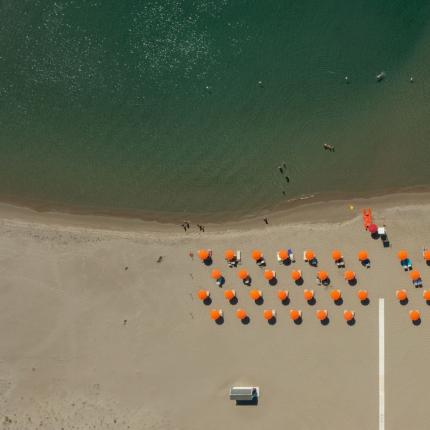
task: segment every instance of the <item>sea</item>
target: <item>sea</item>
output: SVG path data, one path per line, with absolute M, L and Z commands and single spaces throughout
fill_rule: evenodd
M 0 0 L 0 200 L 32 207 L 90 213 L 106 213 L 181 220 L 185 217 L 223 219 L 260 214 L 296 201 L 340 195 L 354 197 L 430 185 L 430 1 L 421 0 L 201 0 Z M 334 151 L 324 150 L 323 144 L 333 145 Z M 375 79 L 382 72 L 385 79 Z

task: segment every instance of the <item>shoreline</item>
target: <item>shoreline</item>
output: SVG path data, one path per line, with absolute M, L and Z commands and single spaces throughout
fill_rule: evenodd
M 65 227 L 87 228 L 120 232 L 163 233 L 174 234 L 181 237 L 198 237 L 212 233 L 238 231 L 267 228 L 282 224 L 305 224 L 338 223 L 347 221 L 361 215 L 361 208 L 370 207 L 374 210 L 399 207 L 422 206 L 430 203 L 430 191 L 423 187 L 421 189 L 383 194 L 366 197 L 321 199 L 317 196 L 313 199 L 302 200 L 286 206 L 273 208 L 262 213 L 230 219 L 224 219 L 217 221 L 209 221 L 205 223 L 206 232 L 200 232 L 193 227 L 185 233 L 180 225 L 184 218 L 189 219 L 192 224 L 196 223 L 189 217 L 178 218 L 178 221 L 151 220 L 130 216 L 119 216 L 110 214 L 88 213 L 77 213 L 72 211 L 42 210 L 10 203 L 0 202 L 0 219 L 17 222 Z M 268 226 L 262 221 L 265 215 L 269 220 Z

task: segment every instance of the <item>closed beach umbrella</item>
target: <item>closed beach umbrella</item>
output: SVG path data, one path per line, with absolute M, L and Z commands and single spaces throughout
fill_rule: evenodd
M 201 260 L 204 261 L 208 259 L 209 255 L 209 251 L 205 249 L 202 249 L 198 251 L 198 255 Z
M 233 250 L 229 249 L 225 251 L 225 258 L 227 261 L 231 261 L 234 260 L 235 256 L 235 254 Z
M 220 309 L 213 309 L 210 311 L 210 315 L 211 319 L 215 321 L 221 318 L 222 316 L 222 310 Z
M 412 280 L 415 281 L 421 278 L 420 272 L 417 270 L 412 270 L 409 275 Z
M 262 292 L 260 290 L 252 289 L 249 294 L 251 298 L 255 301 L 259 300 L 262 296 Z
M 211 273 L 211 277 L 216 280 L 220 279 L 222 276 L 221 271 L 217 269 L 213 269 Z
M 286 261 L 289 257 L 289 254 L 287 250 L 283 249 L 280 249 L 278 252 L 279 258 L 284 261 L 285 259 Z
M 397 290 L 396 293 L 396 297 L 399 301 L 403 301 L 407 299 L 407 294 L 406 290 L 402 289 L 403 290 Z
M 398 258 L 402 261 L 407 259 L 408 257 L 408 252 L 405 250 L 401 250 L 397 253 Z
M 288 297 L 288 291 L 286 290 L 279 290 L 277 294 L 277 295 L 279 299 L 279 300 L 283 301 L 287 299 Z
M 430 291 L 428 290 L 424 290 L 423 295 L 424 300 L 429 301 L 430 301 Z
M 340 300 L 341 296 L 341 291 L 339 289 L 335 289 L 330 292 L 330 296 L 332 299 L 332 300 L 336 302 L 336 301 Z
M 314 291 L 312 290 L 305 289 L 303 292 L 305 300 L 307 301 L 311 301 L 314 297 Z
M 315 257 L 315 255 L 313 251 L 311 250 L 306 250 L 305 252 L 305 256 L 306 260 L 310 261 L 314 259 Z
M 333 250 L 332 253 L 332 259 L 335 261 L 337 261 L 341 259 L 342 257 L 342 255 L 340 251 L 338 250 Z
M 262 257 L 262 252 L 259 250 L 253 250 L 252 253 L 252 257 L 255 261 L 259 261 Z
M 291 276 L 294 281 L 297 281 L 301 279 L 301 271 L 297 270 L 293 270 L 291 273 Z
M 204 290 L 202 289 L 197 292 L 197 294 L 198 298 L 203 301 L 207 299 L 208 298 L 210 294 L 208 290 Z
M 317 310 L 316 313 L 316 318 L 321 321 L 324 321 L 328 316 L 328 311 L 326 310 Z
M 300 310 L 292 309 L 290 311 L 290 318 L 294 321 L 299 320 L 301 316 L 301 312 Z
M 355 315 L 354 311 L 349 310 L 345 310 L 343 314 L 345 320 L 347 321 L 351 321 L 353 320 Z
M 246 318 L 247 318 L 247 313 L 243 309 L 239 309 L 236 311 L 236 315 L 238 319 L 243 320 Z
M 412 321 L 416 321 L 420 320 L 420 311 L 416 310 L 410 310 L 409 312 L 409 316 Z
M 271 280 L 275 277 L 274 272 L 271 270 L 265 270 L 264 272 L 264 276 L 266 280 L 270 281 Z
M 317 276 L 320 281 L 324 281 L 328 279 L 328 273 L 325 271 L 319 271 L 317 274 Z
M 358 257 L 359 261 L 364 261 L 368 260 L 368 253 L 366 251 L 362 250 L 360 252 L 359 250 Z
M 273 310 L 267 310 L 267 309 L 263 311 L 263 317 L 267 320 L 271 320 L 275 315 L 275 311 Z
M 378 226 L 376 224 L 372 224 L 368 227 L 368 231 L 372 234 L 376 233 L 378 230 Z
M 430 250 L 427 250 L 423 251 L 423 257 L 426 261 L 430 261 Z
M 352 271 L 348 270 L 344 272 L 344 276 L 345 280 L 350 281 L 351 281 L 355 279 L 355 273 Z
M 240 269 L 238 273 L 238 277 L 242 280 L 246 280 L 249 276 L 248 272 L 244 269 Z
M 367 290 L 359 290 L 357 294 L 360 301 L 364 301 L 367 300 L 368 296 L 368 294 Z
M 226 290 L 224 293 L 224 297 L 228 300 L 230 301 L 231 300 L 236 296 L 235 291 L 236 290 Z

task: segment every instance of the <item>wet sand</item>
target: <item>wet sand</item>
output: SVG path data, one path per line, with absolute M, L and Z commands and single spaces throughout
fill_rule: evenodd
M 386 429 L 427 429 L 427 381 L 424 373 L 430 354 L 428 327 L 430 310 L 400 266 L 395 253 L 401 248 L 408 249 L 415 267 L 422 272 L 425 287 L 430 287 L 430 269 L 421 258 L 421 247 L 430 245 L 430 206 L 427 194 L 412 195 L 312 205 L 271 216 L 267 227 L 260 219 L 208 226 L 205 233 L 184 232 L 178 226 L 119 219 L 38 213 L 3 205 L 0 211 L 0 259 L 2 310 L 0 317 L 0 400 L 3 428 L 71 428 L 192 429 L 241 428 L 258 429 L 274 426 L 302 429 L 378 429 L 378 298 L 385 298 L 386 378 Z M 248 296 L 249 289 L 237 279 L 237 269 L 229 269 L 223 258 L 225 248 L 242 249 L 243 267 L 249 269 L 255 287 L 263 290 L 264 304 L 258 307 Z M 385 224 L 393 247 L 384 249 L 380 240 L 373 240 L 364 232 L 358 208 L 372 206 L 376 223 Z M 258 385 L 262 393 L 258 406 L 237 406 L 227 398 L 229 386 L 237 384 Z M 332 282 L 328 288 L 315 285 L 316 270 L 302 261 L 303 249 L 312 248 L 317 254 L 320 268 L 328 271 Z M 249 255 L 256 246 L 264 252 L 268 268 L 277 269 L 278 284 L 270 287 Z M 329 256 L 334 248 L 342 249 L 347 267 L 357 272 L 358 285 L 348 286 Z M 297 262 L 291 266 L 280 266 L 276 260 L 276 250 L 282 247 L 294 249 Z M 197 258 L 198 248 L 213 248 L 214 264 L 207 268 Z M 218 268 L 225 274 L 226 284 L 220 289 L 210 277 L 210 268 Z M 207 307 L 195 297 L 199 288 L 210 289 L 213 303 Z M 406 312 L 414 307 L 422 311 L 422 325 L 413 327 Z M 234 287 L 240 303 L 231 306 L 223 297 L 223 288 Z M 359 249 L 367 249 L 373 266 L 368 270 L 356 260 Z M 208 316 L 212 307 L 224 309 L 224 324 L 216 325 Z M 295 326 L 289 318 L 289 310 L 294 307 L 303 310 L 303 324 Z M 401 306 L 393 296 L 398 288 L 408 289 L 409 305 Z M 290 277 L 291 268 L 303 269 L 304 286 L 295 286 Z M 337 307 L 328 296 L 333 286 L 342 290 L 344 303 Z M 247 310 L 252 320 L 243 326 L 233 314 L 239 306 Z M 261 315 L 264 309 L 277 309 L 277 323 L 269 326 Z M 314 317 L 317 308 L 328 309 L 330 322 L 324 327 Z M 370 304 L 362 307 L 355 294 L 360 287 L 369 290 Z M 344 308 L 356 311 L 356 325 L 348 326 L 341 316 Z M 292 302 L 286 306 L 279 303 L 275 291 L 288 288 Z M 303 288 L 314 288 L 317 303 L 311 307 L 303 299 Z

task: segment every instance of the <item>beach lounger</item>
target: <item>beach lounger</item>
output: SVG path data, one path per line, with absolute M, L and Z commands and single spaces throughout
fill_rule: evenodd
M 263 258 L 262 258 L 256 262 L 257 265 L 261 267 L 266 265 L 265 259 Z
M 341 259 L 335 261 L 336 266 L 339 268 L 345 268 L 345 263 L 343 257 L 339 258 Z
M 241 264 L 241 251 L 239 250 L 237 250 L 236 255 L 236 262 L 237 264 Z
M 304 251 L 303 254 L 303 258 L 304 262 L 308 262 L 308 259 L 306 257 L 306 251 Z
M 295 261 L 294 255 L 292 249 L 288 249 L 288 252 L 290 261 L 294 263 Z
M 386 231 L 385 227 L 378 227 L 378 230 L 377 231 L 379 236 L 386 236 Z
M 210 249 L 208 249 L 209 258 L 213 257 L 212 256 L 212 250 Z
M 279 252 L 277 252 L 277 260 L 279 264 L 283 264 L 284 260 L 279 256 Z
M 421 287 L 423 286 L 422 279 L 418 279 L 418 280 L 413 281 L 413 284 L 416 288 Z

